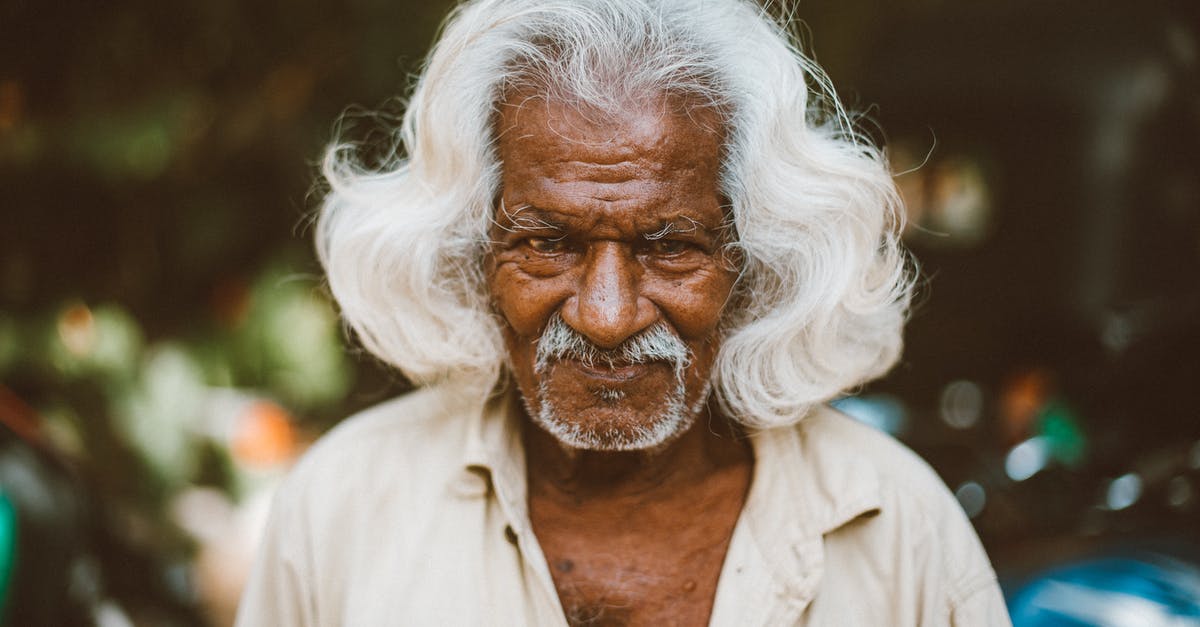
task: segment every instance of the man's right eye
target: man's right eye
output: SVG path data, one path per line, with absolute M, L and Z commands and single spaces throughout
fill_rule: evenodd
M 560 238 L 531 237 L 526 239 L 526 244 L 531 248 L 540 253 L 556 253 L 565 250 L 565 242 Z

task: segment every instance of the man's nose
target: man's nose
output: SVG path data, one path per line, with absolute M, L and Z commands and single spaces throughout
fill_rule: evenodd
M 639 295 L 640 268 L 636 259 L 618 242 L 599 242 L 589 250 L 583 275 L 575 294 L 567 300 L 561 312 L 564 322 L 602 348 L 613 348 L 653 324 L 657 316 L 654 304 Z

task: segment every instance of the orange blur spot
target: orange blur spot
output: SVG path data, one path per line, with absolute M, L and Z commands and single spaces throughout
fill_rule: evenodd
M 1053 373 L 1043 368 L 1034 368 L 1018 374 L 1007 383 L 1002 391 L 1000 405 L 1000 415 L 1006 438 L 1011 442 L 1019 441 L 1025 438 L 1032 428 L 1034 422 L 1054 391 L 1055 386 Z
M 294 457 L 297 449 L 297 440 L 292 418 L 288 412 L 277 404 L 266 401 L 259 401 L 252 404 L 238 417 L 231 440 L 231 451 L 236 461 L 250 466 L 261 467 L 273 466 L 287 461 Z
M 63 344 L 74 356 L 81 357 L 88 355 L 92 350 L 96 341 L 96 328 L 94 316 L 91 311 L 86 305 L 79 303 L 69 307 L 60 314 L 57 326 L 58 335 Z
M 8 131 L 16 127 L 22 117 L 24 101 L 24 92 L 20 84 L 14 80 L 0 81 L 0 132 Z

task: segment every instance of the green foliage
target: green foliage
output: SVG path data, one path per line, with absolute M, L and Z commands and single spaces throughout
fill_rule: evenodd
M 170 513 L 174 498 L 200 485 L 218 488 L 234 503 L 283 470 L 276 446 L 295 455 L 296 441 L 280 420 L 310 437 L 342 417 L 388 394 L 388 374 L 349 358 L 334 307 L 323 292 L 307 229 L 314 206 L 314 165 L 341 111 L 355 102 L 371 110 L 402 94 L 451 2 L 250 3 L 219 0 L 167 3 L 133 0 L 116 5 L 49 2 L 0 5 L 0 149 L 0 392 L 1 410 L 30 419 L 50 446 L 70 461 L 101 508 L 97 520 L 110 520 L 126 542 L 164 559 L 177 560 L 187 544 Z
M 254 295 L 247 322 L 233 337 L 238 356 L 253 378 L 294 406 L 304 408 L 319 407 L 341 400 L 347 392 L 350 381 L 345 351 L 340 341 L 338 321 L 328 302 L 318 296 L 311 282 L 288 277 L 280 272 L 269 272 L 259 279 L 253 289 Z

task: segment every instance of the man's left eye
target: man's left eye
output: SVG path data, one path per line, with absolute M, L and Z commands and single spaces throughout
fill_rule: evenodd
M 652 253 L 662 255 L 672 255 L 684 252 L 688 247 L 688 243 L 681 240 L 667 239 L 660 239 L 649 242 L 649 248 Z
M 561 238 L 530 237 L 525 241 L 529 246 L 539 253 L 555 253 L 560 252 L 565 248 L 565 244 Z

